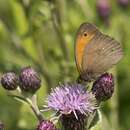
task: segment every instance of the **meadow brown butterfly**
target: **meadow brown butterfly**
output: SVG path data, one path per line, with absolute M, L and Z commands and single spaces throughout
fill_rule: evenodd
M 121 46 L 119 42 L 112 38 L 100 32 L 96 26 L 90 23 L 82 23 L 77 32 L 77 34 L 75 44 L 75 55 L 76 65 L 78 70 L 80 74 L 79 79 L 85 81 L 89 82 L 95 79 L 99 76 L 105 72 L 114 65 L 118 63 L 121 59 L 123 56 L 123 51 Z

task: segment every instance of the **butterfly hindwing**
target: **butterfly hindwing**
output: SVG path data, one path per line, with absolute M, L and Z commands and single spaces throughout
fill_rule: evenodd
M 117 41 L 110 37 L 101 33 L 102 32 L 97 32 L 97 34 L 95 36 L 86 47 L 84 51 L 84 53 L 82 61 L 82 73 L 89 73 L 89 72 L 93 73 L 93 77 L 95 77 L 103 73 L 113 66 L 115 64 L 119 62 L 123 55 L 123 51 L 121 47 L 120 43 L 117 42 Z

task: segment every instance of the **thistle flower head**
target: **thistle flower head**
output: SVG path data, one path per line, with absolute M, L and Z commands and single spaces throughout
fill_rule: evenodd
M 5 73 L 1 78 L 1 83 L 3 87 L 4 88 L 8 90 L 15 90 L 17 88 L 18 84 L 18 79 L 15 73 L 13 72 L 7 72 L 9 73 Z
M 99 14 L 102 18 L 107 18 L 109 16 L 110 12 L 110 7 L 109 0 L 98 0 L 97 3 L 97 10 Z
M 124 7 L 124 8 L 128 6 L 130 2 L 129 0 L 118 0 L 120 6 Z
M 45 120 L 41 121 L 38 125 L 37 130 L 57 130 L 55 126 L 52 122 L 47 120 Z
M 94 83 L 92 88 L 92 92 L 94 93 L 97 100 L 101 101 L 105 101 L 109 99 L 112 95 L 114 91 L 114 79 L 112 74 L 104 73 L 106 74 L 101 75 Z
M 111 9 L 109 0 L 97 0 L 97 11 L 98 15 L 103 22 L 107 25 L 109 25 L 109 17 L 111 13 Z
M 77 118 L 77 112 L 85 115 L 91 113 L 97 108 L 96 101 L 95 97 L 94 96 L 91 92 L 86 91 L 86 90 L 82 85 L 78 84 L 65 84 L 60 86 L 59 86 L 54 89 L 49 96 L 47 101 L 47 105 L 49 109 L 55 110 L 59 112 L 64 115 L 67 115 L 72 113 L 72 111 Z
M 24 91 L 33 93 L 37 91 L 40 87 L 41 80 L 39 76 L 35 70 L 33 68 L 29 67 L 24 67 L 21 71 L 19 76 L 20 84 L 20 88 Z

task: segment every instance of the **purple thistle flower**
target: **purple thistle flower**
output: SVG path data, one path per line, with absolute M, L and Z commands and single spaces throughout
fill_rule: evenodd
M 22 90 L 26 92 L 34 93 L 39 89 L 41 84 L 41 80 L 38 74 L 32 67 L 29 66 L 27 67 L 22 68 L 21 72 L 20 73 L 19 77 L 20 85 L 19 83 L 21 90 Z
M 109 17 L 111 12 L 111 8 L 110 5 L 109 0 L 97 0 L 97 12 L 100 18 L 107 24 L 109 23 Z
M 53 122 L 46 120 L 41 121 L 38 125 L 37 130 L 57 130 L 54 124 L 53 123 Z
M 60 118 L 59 118 L 61 122 L 63 129 L 68 130 L 85 130 L 86 125 L 87 121 L 87 117 L 97 109 L 97 104 L 96 100 L 95 95 L 92 94 L 92 92 L 86 91 L 86 90 L 83 85 L 77 84 L 65 84 L 57 87 L 52 91 L 48 98 L 47 103 L 47 107 L 58 112 L 60 114 Z
M 95 95 L 96 99 L 99 101 L 105 101 L 112 97 L 112 95 L 114 91 L 114 80 L 113 75 L 108 73 L 105 73 L 99 77 L 93 84 L 92 91 Z
M 15 90 L 17 88 L 18 84 L 18 78 L 14 72 L 10 72 L 3 74 L 3 76 L 1 78 L 1 83 L 4 89 L 9 90 Z
M 62 114 L 67 115 L 72 113 L 74 114 L 77 119 L 77 112 L 82 114 L 87 115 L 93 112 L 97 107 L 96 100 L 94 96 L 91 92 L 87 91 L 86 90 L 82 85 L 78 84 L 66 84 L 55 88 L 51 93 L 48 98 L 47 103 L 47 107 L 51 109 L 61 113 Z
M 129 5 L 130 1 L 128 0 L 118 0 L 119 5 L 125 8 L 126 7 Z

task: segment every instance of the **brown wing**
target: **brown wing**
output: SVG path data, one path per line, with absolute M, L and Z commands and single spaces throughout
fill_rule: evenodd
M 105 72 L 114 65 L 118 63 L 121 59 L 123 56 L 123 51 L 120 44 L 117 41 L 110 37 L 101 33 L 102 32 L 98 32 L 95 36 L 86 47 L 84 51 L 84 53 L 82 61 L 82 67 L 83 73 L 87 75 L 87 73 L 91 73 L 93 78 L 94 76 L 95 78 L 99 75 Z
M 96 26 L 90 23 L 85 23 L 81 24 L 77 32 L 76 38 L 75 41 L 75 59 L 77 68 L 80 74 L 82 71 L 82 59 L 85 47 L 87 46 L 88 43 L 89 45 L 90 40 L 94 37 L 97 31 L 99 31 Z

